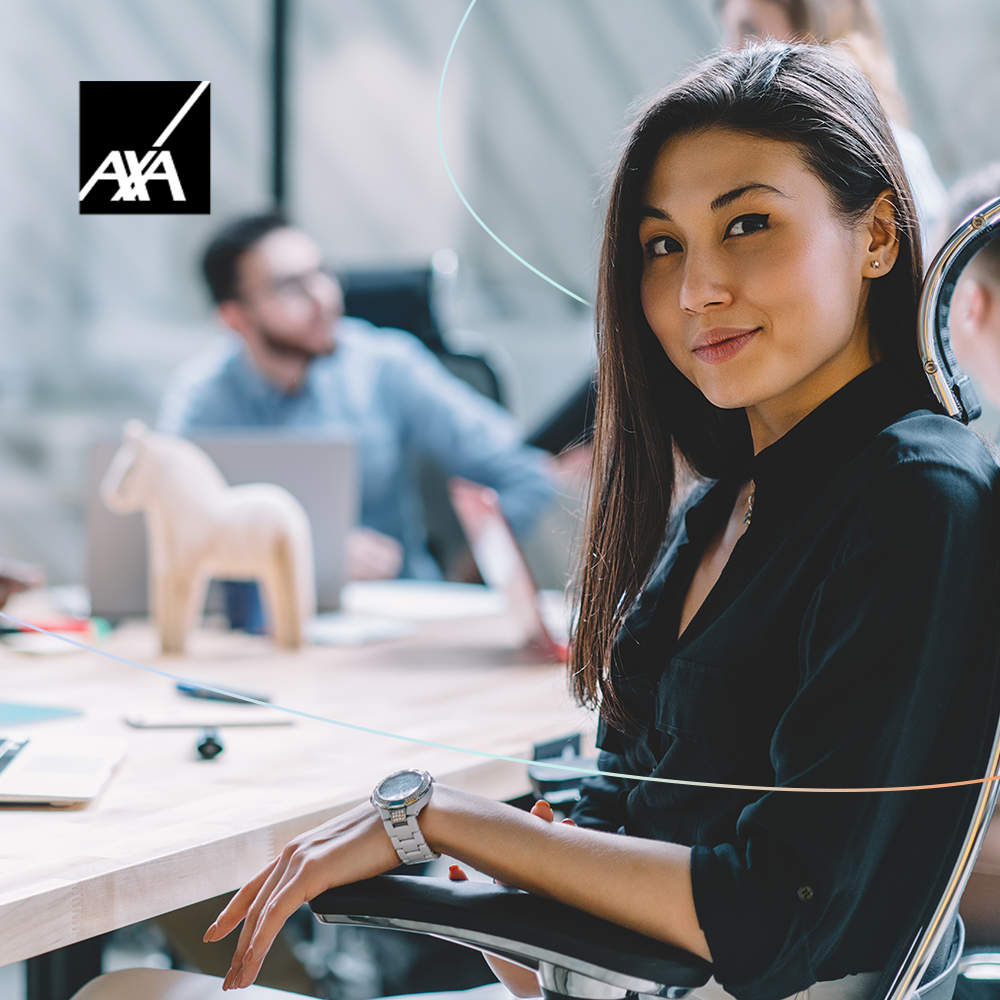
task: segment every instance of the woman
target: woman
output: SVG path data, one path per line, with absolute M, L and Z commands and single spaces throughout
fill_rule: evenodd
M 598 306 L 600 377 L 591 522 L 571 664 L 573 686 L 585 703 L 600 704 L 603 769 L 635 775 L 759 786 L 876 787 L 949 781 L 974 774 L 980 759 L 967 685 L 992 666 L 996 643 L 989 610 L 997 603 L 996 468 L 973 434 L 932 409 L 915 350 L 915 311 L 921 264 L 911 199 L 888 123 L 863 76 L 821 47 L 770 44 L 717 56 L 649 103 L 631 129 L 610 189 Z M 602 778 L 590 780 L 570 825 L 556 823 L 441 785 L 417 819 L 428 845 L 503 881 L 570 904 L 712 960 L 719 985 L 744 1000 L 785 997 L 820 981 L 833 998 L 863 996 L 905 932 L 925 890 L 919 866 L 953 849 L 955 792 L 834 795 L 730 790 Z M 366 804 L 299 838 L 235 896 L 205 937 L 217 941 L 245 919 L 226 987 L 251 983 L 278 928 L 296 907 L 325 889 L 387 871 L 399 861 L 376 810 Z M 684 463 L 706 483 L 682 503 L 674 490 Z M 533 984 L 497 963 L 510 988 L 527 996 Z
M 906 126 L 908 116 L 905 103 L 897 83 L 895 68 L 884 41 L 877 14 L 870 0 L 718 0 L 723 28 L 723 44 L 733 49 L 767 38 L 786 41 L 807 41 L 820 44 L 834 44 L 861 69 L 872 85 L 892 123 L 893 130 L 911 185 L 925 241 L 945 208 L 947 194 L 922 140 Z

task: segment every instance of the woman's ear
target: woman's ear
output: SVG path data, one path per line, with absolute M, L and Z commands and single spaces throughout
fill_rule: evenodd
M 899 242 L 895 193 L 890 189 L 886 189 L 877 197 L 866 218 L 865 233 L 868 240 L 867 252 L 863 264 L 863 276 L 869 278 L 878 277 L 889 272 L 895 264 L 899 251 Z

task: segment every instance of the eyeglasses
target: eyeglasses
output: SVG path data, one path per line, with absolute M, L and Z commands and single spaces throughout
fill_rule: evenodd
M 298 274 L 288 275 L 273 279 L 252 295 L 240 296 L 245 299 L 262 296 L 276 298 L 291 304 L 299 304 L 325 295 L 331 284 L 340 287 L 336 275 L 330 266 L 325 264 L 312 270 Z

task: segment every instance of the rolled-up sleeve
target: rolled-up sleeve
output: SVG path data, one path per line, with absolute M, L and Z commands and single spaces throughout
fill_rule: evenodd
M 617 832 L 624 822 L 620 806 L 622 797 L 627 794 L 632 782 L 602 774 L 583 779 L 580 798 L 574 805 L 569 817 L 579 826 L 613 832 Z M 628 773 L 628 765 L 624 758 L 602 750 L 598 759 L 598 769 L 613 774 Z

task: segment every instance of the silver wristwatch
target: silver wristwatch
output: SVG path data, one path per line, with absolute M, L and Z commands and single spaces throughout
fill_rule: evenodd
M 402 862 L 406 864 L 415 864 L 437 859 L 441 856 L 430 849 L 418 825 L 418 814 L 431 799 L 434 780 L 428 772 L 416 769 L 399 770 L 382 779 L 372 792 L 371 801 L 380 814 L 387 833 Z

